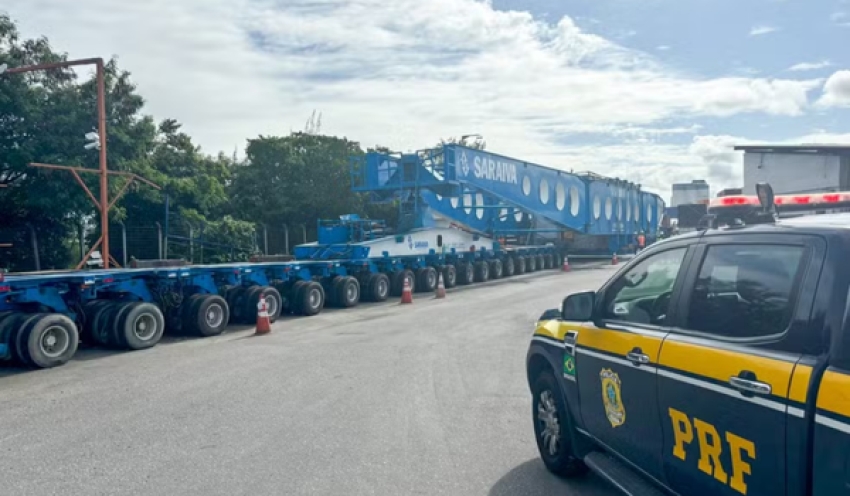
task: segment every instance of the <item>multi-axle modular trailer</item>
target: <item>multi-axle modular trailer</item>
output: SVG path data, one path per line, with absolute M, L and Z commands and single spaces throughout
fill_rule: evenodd
M 256 318 L 258 301 L 263 296 L 272 322 L 284 313 L 309 316 L 318 314 L 326 304 L 345 308 L 357 305 L 362 300 L 379 302 L 401 294 L 406 280 L 416 292 L 434 291 L 441 275 L 447 288 L 561 266 L 562 257 L 552 246 L 502 247 L 494 240 L 453 228 L 418 229 L 404 234 L 378 237 L 370 226 L 376 223 L 345 215 L 340 221 L 320 221 L 319 242 L 295 247 L 296 261 L 35 273 L 0 276 L 0 359 L 13 360 L 25 366 L 44 368 L 65 364 L 75 353 L 80 342 L 117 349 L 139 350 L 156 346 L 165 331 L 203 337 L 221 334 L 229 323 L 249 324 Z

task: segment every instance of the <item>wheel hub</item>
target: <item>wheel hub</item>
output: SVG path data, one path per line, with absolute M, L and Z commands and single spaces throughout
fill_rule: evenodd
M 557 408 L 551 391 L 542 391 L 540 395 L 538 406 L 538 418 L 541 428 L 541 436 L 544 446 L 551 456 L 555 456 L 558 452 L 560 437 L 560 427 Z

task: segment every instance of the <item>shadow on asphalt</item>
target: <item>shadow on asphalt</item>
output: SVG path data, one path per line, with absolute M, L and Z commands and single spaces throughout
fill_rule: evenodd
M 592 474 L 587 475 L 576 479 L 564 480 L 548 472 L 539 457 L 525 462 L 513 469 L 498 480 L 489 492 L 489 496 L 550 496 L 555 494 L 569 496 L 618 496 L 617 492 L 603 481 Z

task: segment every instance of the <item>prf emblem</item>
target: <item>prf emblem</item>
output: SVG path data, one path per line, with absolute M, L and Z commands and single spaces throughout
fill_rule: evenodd
M 607 418 L 613 427 L 617 427 L 624 424 L 626 417 L 626 413 L 622 402 L 621 391 L 621 382 L 618 374 L 609 369 L 602 369 L 600 373 L 603 401 Z

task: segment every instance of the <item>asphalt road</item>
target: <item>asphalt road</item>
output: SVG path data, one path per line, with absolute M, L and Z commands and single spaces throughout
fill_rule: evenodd
M 375 304 L 348 310 L 328 310 L 312 318 L 287 318 L 274 324 L 272 334 L 255 338 L 248 329 L 208 339 L 169 340 L 148 351 L 123 353 L 83 350 L 73 362 L 56 369 L 24 372 L 0 368 L 0 486 L 2 494 L 41 495 L 349 495 L 614 495 L 612 490 L 593 476 L 567 483 L 547 473 L 538 458 L 532 431 L 530 396 L 525 382 L 524 359 L 534 320 L 547 308 L 556 307 L 568 292 L 597 287 L 612 273 L 610 269 L 538 273 L 449 292 L 445 301 L 415 293 L 413 305 Z

